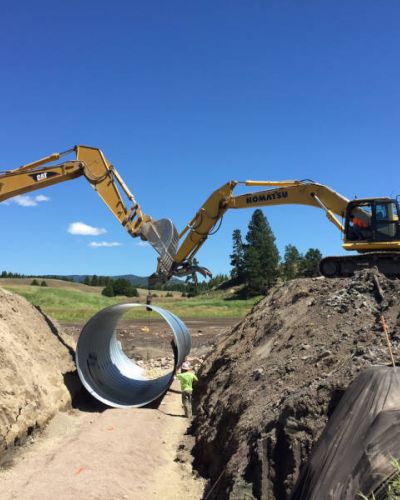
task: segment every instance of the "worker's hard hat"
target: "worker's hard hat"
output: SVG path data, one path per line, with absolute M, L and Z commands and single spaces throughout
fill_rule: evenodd
M 186 362 L 184 362 L 181 367 L 184 370 L 190 370 L 191 366 L 190 363 Z

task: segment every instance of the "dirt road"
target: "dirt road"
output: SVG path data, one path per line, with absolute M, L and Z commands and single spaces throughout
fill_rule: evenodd
M 147 500 L 157 499 L 170 500 L 189 499 L 196 500 L 202 498 L 203 484 L 202 479 L 195 479 L 191 472 L 191 464 L 175 462 L 177 448 L 184 436 L 189 421 L 183 417 L 179 392 L 169 392 L 158 410 L 154 409 L 111 409 L 100 406 L 89 411 L 75 409 L 67 413 L 61 413 L 54 418 L 43 434 L 21 449 L 7 468 L 0 471 L 1 496 L 2 500 L 18 499 L 65 500 L 93 499 L 100 500 L 140 499 Z M 177 389 L 175 382 L 172 389 Z

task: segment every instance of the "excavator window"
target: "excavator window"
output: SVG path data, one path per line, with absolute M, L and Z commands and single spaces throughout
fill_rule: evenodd
M 370 240 L 372 235 L 372 229 L 371 224 L 373 211 L 373 207 L 371 202 L 361 202 L 356 204 L 353 202 L 349 213 L 347 229 L 347 239 L 352 241 L 363 240 Z
M 379 241 L 384 241 L 397 239 L 399 235 L 399 217 L 397 204 L 393 201 L 386 202 L 377 202 L 375 205 L 375 217 L 376 239 Z
M 378 200 L 353 201 L 349 203 L 348 212 L 348 217 L 346 227 L 346 239 L 350 241 L 389 241 L 398 240 L 400 236 L 399 209 L 398 203 L 393 200 Z

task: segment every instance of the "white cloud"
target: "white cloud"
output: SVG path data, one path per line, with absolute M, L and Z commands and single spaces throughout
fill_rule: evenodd
M 35 200 L 38 202 L 43 202 L 48 201 L 51 199 L 47 196 L 43 195 L 39 195 L 35 197 Z
M 50 198 L 44 195 L 38 195 L 34 197 L 27 195 L 18 195 L 6 201 L 15 203 L 20 206 L 25 207 L 31 207 L 36 206 L 41 202 L 48 201 L 51 199 Z
M 144 240 L 140 241 L 137 244 L 137 246 L 144 247 L 148 246 L 150 244 L 146 241 L 142 241 Z
M 68 230 L 69 233 L 74 235 L 97 236 L 103 234 L 107 232 L 104 228 L 99 228 L 93 227 L 81 222 L 74 222 L 69 225 Z
M 91 242 L 90 241 L 89 246 L 93 248 L 104 247 L 117 247 L 122 245 L 121 243 L 117 242 L 108 242 L 104 241 L 102 242 Z

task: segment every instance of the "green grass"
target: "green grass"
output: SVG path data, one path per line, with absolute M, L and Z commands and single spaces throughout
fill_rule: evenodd
M 114 304 L 124 302 L 144 302 L 144 296 L 137 298 L 128 299 L 124 297 L 109 298 L 97 293 L 62 288 L 40 287 L 25 285 L 9 285 L 2 283 L 3 287 L 26 298 L 31 303 L 42 308 L 45 313 L 59 321 L 66 323 L 83 323 L 100 310 Z M 250 309 L 261 297 L 244 300 L 225 300 L 224 295 L 219 292 L 191 298 L 183 298 L 179 296 L 169 297 L 155 297 L 152 305 L 158 305 L 168 310 L 182 318 L 239 318 L 245 316 Z M 148 314 L 144 309 L 128 312 L 125 319 L 142 318 L 148 318 Z
M 385 486 L 384 497 L 387 500 L 400 500 L 400 461 L 394 458 L 392 458 L 390 462 L 393 468 L 393 474 Z M 371 494 L 369 497 L 361 493 L 360 492 L 359 497 L 364 500 L 376 500 L 375 494 Z

